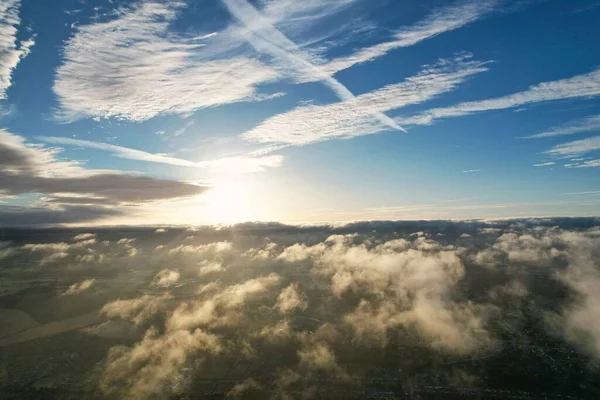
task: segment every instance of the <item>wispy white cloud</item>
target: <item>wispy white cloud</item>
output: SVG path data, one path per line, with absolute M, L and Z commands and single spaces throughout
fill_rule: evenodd
M 60 105 L 56 115 L 59 120 L 68 122 L 82 117 L 105 118 L 113 117 L 139 121 L 165 114 L 188 115 L 197 109 L 244 101 L 259 101 L 277 97 L 282 94 L 260 94 L 257 88 L 264 83 L 289 78 L 297 82 L 322 81 L 343 101 L 355 100 L 354 94 L 332 76 L 334 72 L 382 55 L 394 48 L 409 46 L 442 33 L 459 28 L 476 20 L 494 9 L 499 0 L 462 0 L 434 11 L 425 20 L 396 33 L 393 40 L 361 51 L 354 55 L 328 63 L 321 55 L 323 48 L 313 45 L 320 40 L 313 37 L 316 26 L 347 7 L 355 5 L 359 0 L 302 1 L 280 0 L 266 2 L 259 10 L 245 0 L 222 0 L 239 24 L 233 23 L 218 32 L 210 32 L 192 37 L 172 32 L 170 27 L 185 6 L 183 1 L 164 2 L 154 1 L 142 2 L 130 7 L 121 7 L 108 16 L 108 20 L 79 26 L 64 47 L 64 62 L 57 70 L 54 86 Z M 380 109 L 363 106 L 360 110 L 390 128 L 402 130 L 398 121 L 388 117 Z M 242 44 L 247 41 L 259 54 L 266 54 L 274 58 L 267 64 L 263 63 Z M 330 30 L 347 33 L 347 27 L 325 28 Z M 306 41 L 299 45 L 288 37 Z
M 177 137 L 185 133 L 195 122 L 196 121 L 192 120 L 188 122 L 183 126 L 183 127 L 174 132 L 173 136 Z
M 53 144 L 76 146 L 101 150 L 112 153 L 116 157 L 134 160 L 157 163 L 186 167 L 211 169 L 213 170 L 229 172 L 244 172 L 249 173 L 262 171 L 266 168 L 273 168 L 281 166 L 284 158 L 280 155 L 274 155 L 259 157 L 238 156 L 228 157 L 207 161 L 202 161 L 196 162 L 161 154 L 151 153 L 126 147 L 105 143 L 79 139 L 56 137 L 39 137 L 38 139 L 45 142 Z
M 600 1 L 593 1 L 590 3 L 579 7 L 574 10 L 573 9 L 573 13 L 579 13 L 589 11 L 594 9 L 600 7 Z
M 277 60 L 284 63 L 284 68 L 289 69 L 302 76 L 308 76 L 314 80 L 321 81 L 327 86 L 343 101 L 349 101 L 356 98 L 351 91 L 337 80 L 317 66 L 311 63 L 299 47 L 282 33 L 252 5 L 245 0 L 222 0 L 230 13 L 247 29 L 245 39 L 259 52 L 271 55 Z M 396 122 L 387 116 L 380 110 L 364 107 L 361 111 L 373 116 L 384 125 L 397 130 L 403 130 Z
M 532 165 L 535 167 L 541 167 L 552 166 L 556 164 L 555 162 L 546 162 L 542 163 Z
M 373 60 L 395 49 L 412 46 L 420 42 L 434 37 L 440 34 L 458 29 L 479 19 L 493 11 L 499 0 L 461 0 L 434 10 L 430 15 L 423 20 L 413 25 L 400 30 L 394 35 L 392 40 L 361 49 L 351 55 L 334 59 L 323 66 L 324 70 L 331 74 L 351 67 L 355 65 Z
M 32 46 L 34 45 L 34 41 L 33 37 L 26 40 L 17 40 L 18 27 L 20 23 L 19 10 L 21 4 L 21 0 L 3 0 L 0 4 L 0 99 L 5 99 L 7 90 L 11 85 L 12 73 L 22 59 L 28 55 Z
M 464 198 L 459 198 L 443 200 L 440 200 L 441 203 L 463 203 L 468 201 L 480 199 L 477 197 L 462 197 Z
M 315 21 L 332 15 L 349 6 L 360 2 L 362 0 L 306 0 L 302 1 L 292 0 L 271 0 L 266 2 L 262 11 L 265 17 L 275 25 L 293 25 L 288 29 L 298 31 L 303 31 L 313 26 Z M 286 24 L 279 23 L 284 20 Z
M 592 160 L 586 161 L 579 163 L 575 163 L 565 164 L 566 169 L 567 168 L 585 168 L 596 167 L 600 167 L 600 159 L 596 159 Z
M 180 273 L 175 270 L 163 269 L 156 275 L 151 284 L 151 285 L 155 286 L 166 287 L 176 284 L 180 277 Z
M 253 129 L 242 134 L 243 139 L 253 142 L 298 145 L 303 145 L 324 140 L 346 138 L 380 132 L 386 128 L 382 124 L 370 117 L 371 110 L 377 110 L 383 112 L 401 108 L 408 105 L 421 103 L 452 90 L 473 75 L 487 70 L 486 64 L 470 60 L 470 55 L 463 54 L 452 60 L 441 60 L 433 65 L 426 65 L 420 73 L 400 83 L 390 85 L 347 101 L 325 105 L 307 105 L 298 107 L 291 111 L 269 118 Z
M 235 102 L 260 99 L 256 92 L 256 85 L 275 79 L 279 73 L 254 59 L 241 56 L 222 58 L 214 56 L 220 52 L 226 52 L 239 44 L 230 44 L 231 38 L 212 34 L 190 39 L 171 33 L 168 28 L 184 5 L 181 1 L 155 2 L 143 2 L 131 8 L 117 9 L 117 17 L 110 20 L 81 26 L 66 44 L 64 51 L 64 63 L 57 69 L 54 90 L 58 96 L 61 108 L 58 117 L 67 121 L 86 116 L 100 118 L 117 117 L 136 121 L 148 119 L 161 114 L 188 114 L 197 109 Z
M 595 137 L 589 138 L 565 143 L 558 145 L 547 151 L 544 153 L 551 155 L 559 157 L 568 157 L 576 155 L 579 155 L 598 150 L 600 150 L 600 135 Z
M 283 314 L 290 313 L 296 309 L 305 310 L 308 305 L 306 297 L 303 293 L 299 291 L 297 284 L 292 284 L 287 287 L 281 291 L 276 304 L 275 307 L 280 310 Z
M 136 160 L 166 164 L 178 166 L 194 167 L 198 167 L 198 164 L 194 162 L 169 156 L 162 154 L 156 154 L 116 145 L 105 143 L 79 139 L 56 137 L 38 137 L 39 140 L 52 144 L 76 146 L 80 147 L 97 149 L 111 152 L 116 156 L 122 158 Z
M 598 191 L 590 191 L 580 192 L 566 193 L 563 195 L 600 195 L 600 190 L 596 190 Z
M 472 169 L 468 170 L 464 170 L 461 172 L 466 173 L 471 173 L 480 172 L 483 170 L 481 169 Z
M 432 109 L 418 115 L 400 120 L 403 125 L 430 125 L 439 119 L 464 116 L 479 112 L 508 109 L 528 104 L 568 99 L 596 97 L 600 95 L 600 68 L 589 73 L 578 75 L 573 77 L 559 80 L 539 83 L 524 91 L 500 97 L 480 101 L 464 102 L 454 106 Z
M 289 38 L 295 40 L 297 44 L 314 63 L 322 63 L 321 53 L 323 48 L 315 45 L 325 42 L 329 45 L 335 45 L 340 41 L 334 36 L 339 35 L 352 35 L 353 31 L 368 29 L 369 24 L 361 20 L 358 27 L 355 23 L 341 22 L 338 18 L 336 24 L 326 24 L 337 14 L 355 5 L 360 6 L 363 0 L 306 0 L 302 1 L 292 0 L 270 0 L 266 1 L 253 2 L 260 11 L 262 16 L 261 21 L 275 27 Z M 247 27 L 232 23 L 219 33 L 219 36 L 229 36 L 235 42 L 244 41 L 247 33 Z
M 537 138 L 550 137 L 564 135 L 570 135 L 578 133 L 588 132 L 593 131 L 600 131 L 600 115 L 596 115 L 574 121 L 574 122 L 557 127 L 544 132 L 529 136 L 525 138 Z

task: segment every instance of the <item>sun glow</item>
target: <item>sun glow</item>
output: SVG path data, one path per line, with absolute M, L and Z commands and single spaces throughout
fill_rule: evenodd
M 244 186 L 240 179 L 235 181 L 227 181 L 218 183 L 203 196 L 206 203 L 207 209 L 206 216 L 216 220 L 211 222 L 230 223 L 239 222 L 249 212 L 245 199 L 247 196 Z
M 203 220 L 209 223 L 217 223 L 228 224 L 249 221 L 255 221 L 261 219 L 264 207 L 264 198 L 261 193 L 252 183 L 252 179 L 248 176 L 240 176 L 218 180 L 211 189 L 201 196 L 203 212 Z
M 164 204 L 159 207 L 149 207 L 142 218 L 158 220 L 162 223 L 169 223 L 179 225 L 215 225 L 222 224 L 227 225 L 244 222 L 275 220 L 280 207 L 274 205 L 273 191 L 263 174 L 240 173 L 236 174 L 219 172 L 207 177 L 189 176 L 185 177 L 186 181 L 196 182 L 207 189 L 203 194 L 189 198 L 184 198 Z

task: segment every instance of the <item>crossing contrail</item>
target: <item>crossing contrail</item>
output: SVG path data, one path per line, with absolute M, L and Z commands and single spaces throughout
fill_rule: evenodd
M 242 24 L 248 29 L 249 33 L 246 39 L 257 51 L 268 54 L 286 62 L 295 70 L 304 74 L 309 74 L 317 80 L 321 81 L 326 85 L 343 101 L 355 99 L 354 94 L 341 83 L 319 67 L 313 64 L 304 57 L 300 48 L 282 33 L 252 5 L 245 0 L 222 0 L 229 12 Z M 394 120 L 375 108 L 370 111 L 376 119 L 388 127 L 405 132 Z

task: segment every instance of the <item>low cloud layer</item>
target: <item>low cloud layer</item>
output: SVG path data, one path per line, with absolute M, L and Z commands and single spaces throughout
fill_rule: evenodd
M 491 390 L 534 395 L 538 389 L 556 396 L 584 397 L 600 388 L 583 382 L 594 382 L 598 372 L 592 367 L 600 360 L 600 315 L 598 306 L 600 221 L 596 219 L 548 219 L 480 222 L 367 222 L 335 227 L 319 226 L 293 227 L 276 224 L 245 224 L 227 228 L 200 227 L 186 230 L 179 228 L 137 228 L 124 232 L 109 229 L 44 231 L 9 232 L 2 246 L 4 268 L 0 276 L 14 288 L 9 296 L 22 296 L 18 318 L 12 310 L 3 317 L 22 324 L 22 333 L 16 324 L 9 332 L 20 332 L 0 340 L 7 349 L 28 344 L 32 337 L 59 340 L 73 334 L 98 346 L 94 367 L 86 370 L 89 388 L 107 397 L 136 398 L 179 396 L 198 394 L 232 398 L 296 398 L 302 393 L 308 398 L 324 398 L 339 390 L 347 398 L 357 398 L 384 385 L 390 393 L 436 394 L 486 393 Z M 33 271 L 49 271 L 58 290 L 48 291 L 46 283 L 27 280 Z M 541 371 L 544 377 L 521 381 L 515 378 L 532 369 Z M 581 375 L 565 377 L 564 368 L 575 369 Z M 55 310 L 49 319 L 46 309 Z

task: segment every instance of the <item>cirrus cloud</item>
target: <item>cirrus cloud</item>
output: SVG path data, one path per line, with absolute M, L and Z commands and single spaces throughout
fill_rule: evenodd
M 169 2 L 156 2 L 152 1 L 118 9 L 108 21 L 92 23 L 78 27 L 75 35 L 67 41 L 64 51 L 64 63 L 57 69 L 54 90 L 62 107 L 57 118 L 68 121 L 84 117 L 107 118 L 114 117 L 137 121 L 141 121 L 163 114 L 188 114 L 197 109 L 235 102 L 262 99 L 256 92 L 257 85 L 274 79 L 278 76 L 275 70 L 262 64 L 257 60 L 240 56 L 228 58 L 203 60 L 205 47 L 211 52 L 212 41 L 219 40 L 219 36 L 204 35 L 198 38 L 178 37 L 169 32 L 169 27 L 185 4 L 179 1 Z
M 0 99 L 5 99 L 7 90 L 11 85 L 11 81 L 13 72 L 22 59 L 26 57 L 35 43 L 33 37 L 26 40 L 21 40 L 17 39 L 18 27 L 20 20 L 19 11 L 21 4 L 21 0 L 7 0 L 0 3 Z

